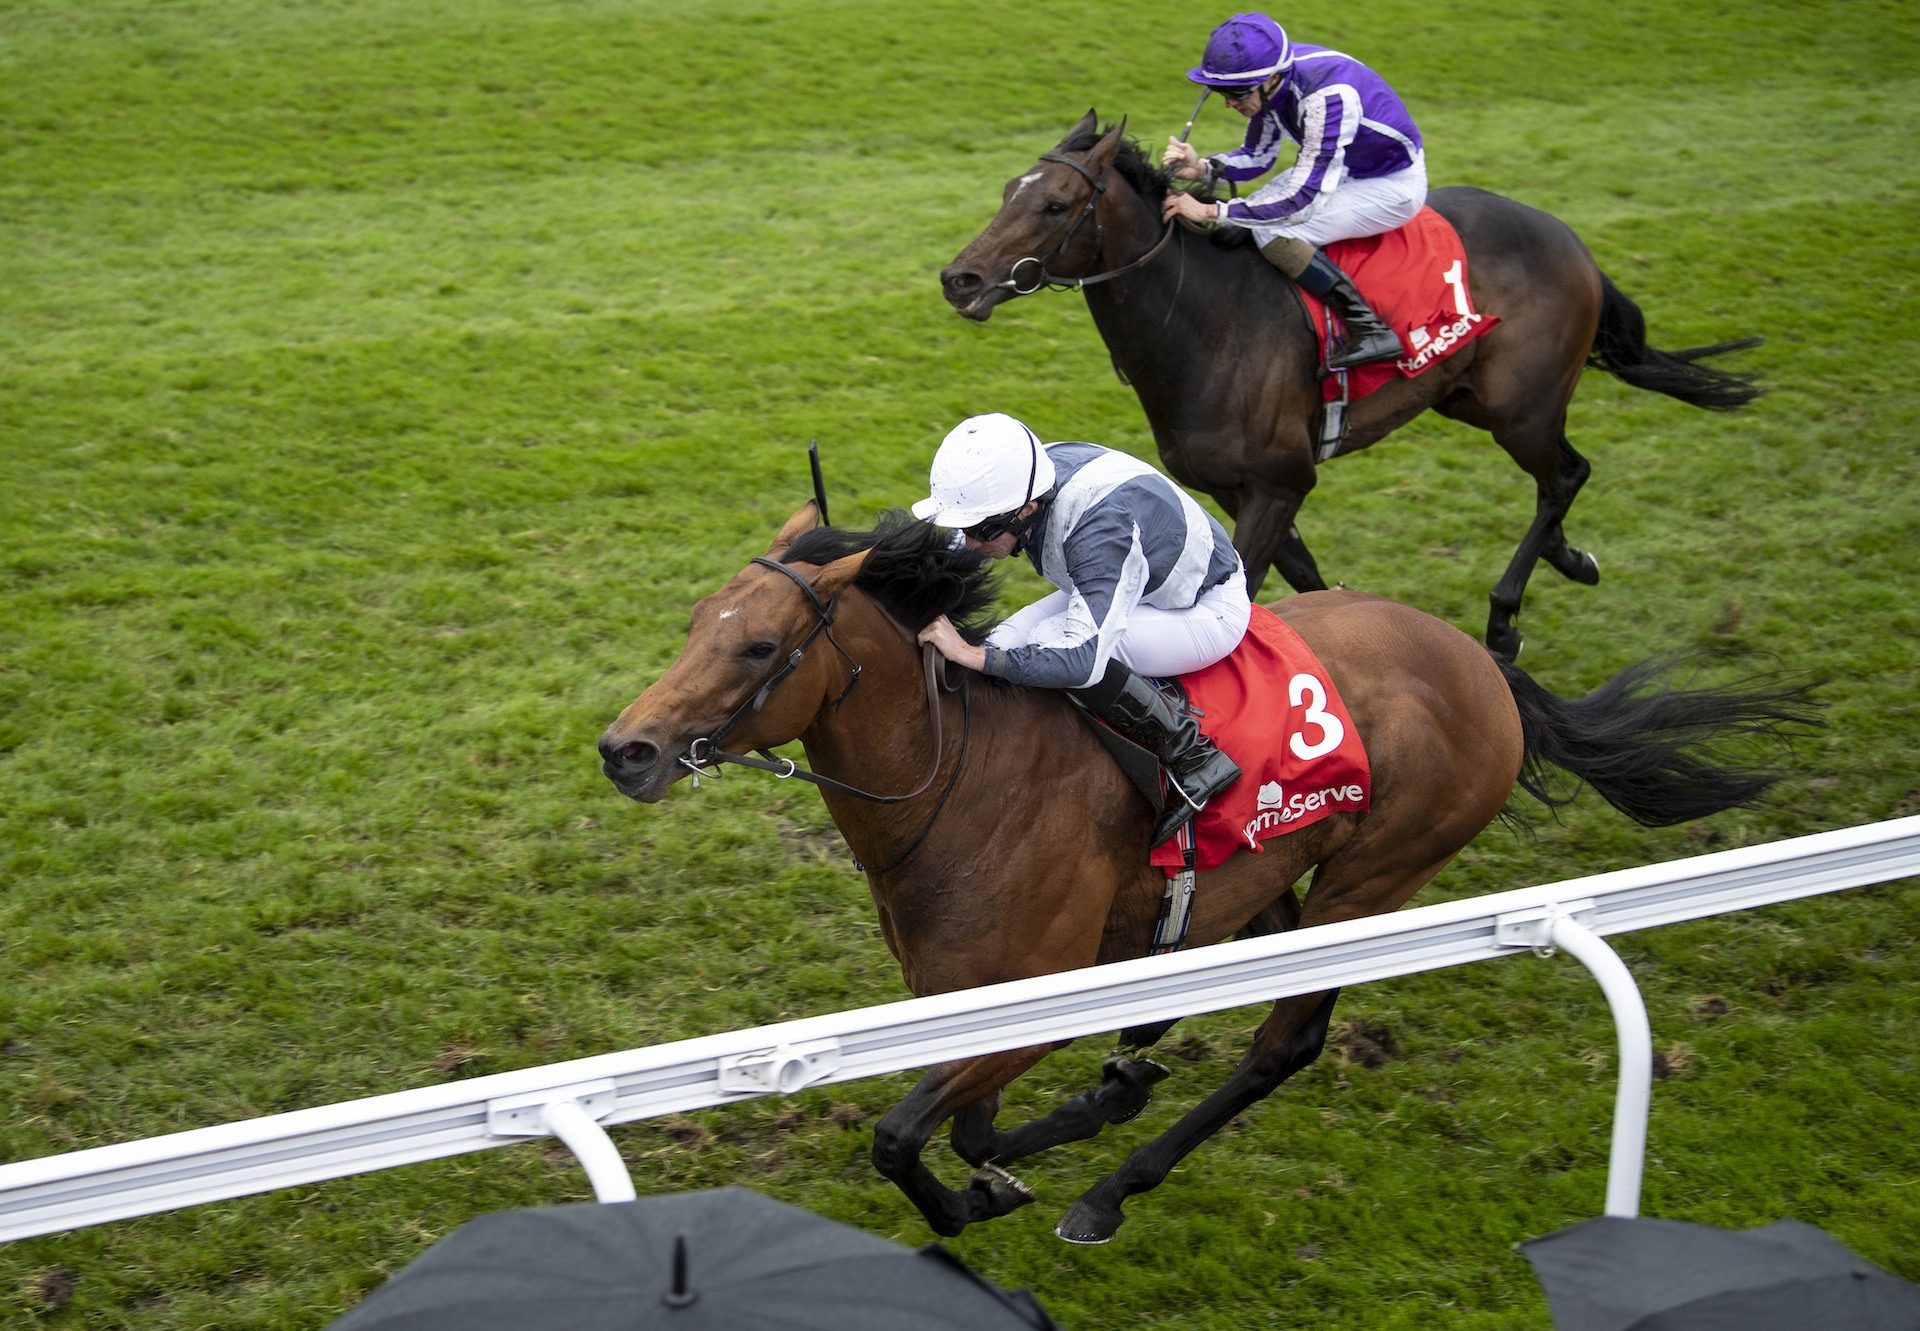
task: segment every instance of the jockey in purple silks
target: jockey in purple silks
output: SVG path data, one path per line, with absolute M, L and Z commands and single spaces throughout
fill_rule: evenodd
M 1282 27 L 1264 14 L 1243 12 L 1213 30 L 1201 64 L 1188 72 L 1190 81 L 1214 89 L 1250 122 L 1241 149 L 1201 158 L 1189 144 L 1172 138 L 1162 160 L 1176 179 L 1250 181 L 1273 169 L 1284 139 L 1301 145 L 1294 165 L 1247 198 L 1209 205 L 1184 192 L 1171 191 L 1164 204 L 1164 216 L 1247 228 L 1253 232 L 1263 257 L 1338 313 L 1346 328 L 1345 342 L 1328 357 L 1328 369 L 1344 369 L 1401 356 L 1401 342 L 1319 247 L 1334 241 L 1382 234 L 1415 218 L 1428 193 L 1421 135 L 1404 103 L 1378 74 L 1351 56 L 1324 47 L 1290 43 Z

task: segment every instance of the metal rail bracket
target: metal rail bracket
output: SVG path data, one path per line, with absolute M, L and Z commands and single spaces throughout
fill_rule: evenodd
M 828 1038 L 794 1045 L 784 1044 L 771 1049 L 723 1057 L 718 1060 L 718 1089 L 723 1092 L 757 1094 L 773 1093 L 792 1094 L 823 1079 L 839 1068 L 841 1061 L 841 1047 L 838 1039 Z
M 1495 922 L 1495 941 L 1502 946 L 1532 949 L 1537 956 L 1548 957 L 1554 955 L 1555 949 L 1552 939 L 1553 926 L 1560 918 L 1570 919 L 1584 927 L 1591 928 L 1596 916 L 1595 903 L 1589 898 L 1522 910 L 1497 916 Z
M 552 1136 L 547 1117 L 547 1107 L 558 1102 L 573 1101 L 591 1118 L 597 1120 L 607 1117 L 615 1108 L 616 1090 L 612 1080 L 592 1082 L 526 1093 L 492 1100 L 487 1103 L 487 1129 L 490 1135 L 508 1137 Z

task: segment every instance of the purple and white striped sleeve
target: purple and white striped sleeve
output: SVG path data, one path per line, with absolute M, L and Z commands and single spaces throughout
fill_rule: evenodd
M 1271 170 L 1277 160 L 1285 138 L 1284 129 L 1277 114 L 1262 114 L 1254 117 L 1249 125 L 1242 147 L 1237 150 L 1212 155 L 1207 160 L 1213 164 L 1213 178 L 1238 182 L 1256 178 Z
M 1303 103 L 1301 153 L 1292 167 L 1246 200 L 1236 200 L 1226 205 L 1220 221 L 1246 226 L 1267 225 L 1288 220 L 1309 210 L 1322 195 L 1336 189 L 1345 177 L 1345 151 L 1360 128 L 1362 107 L 1358 91 L 1349 84 L 1334 84 L 1317 91 Z

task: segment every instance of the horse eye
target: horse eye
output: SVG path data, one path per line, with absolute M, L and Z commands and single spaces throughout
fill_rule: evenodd
M 753 644 L 745 650 L 744 655 L 751 659 L 758 660 L 764 660 L 771 656 L 777 649 L 777 644 L 771 641 L 762 641 Z
M 1044 212 L 1049 215 L 1060 215 L 1067 211 L 1067 205 L 1063 202 L 1056 200 L 1047 203 L 1044 207 Z

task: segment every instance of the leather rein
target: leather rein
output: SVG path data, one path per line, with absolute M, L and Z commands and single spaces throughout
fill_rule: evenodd
M 955 786 L 970 745 L 970 682 L 963 675 L 959 686 L 943 686 L 936 673 L 940 656 L 931 644 L 923 645 L 923 672 L 934 737 L 934 760 L 926 776 L 910 791 L 895 795 L 878 795 L 827 776 L 799 768 L 791 759 L 776 757 L 767 747 L 754 750 L 760 757 L 723 751 L 717 745 L 748 713 L 761 711 L 773 690 L 800 666 L 809 647 L 822 633 L 852 668 L 849 682 L 827 708 L 835 708 L 849 696 L 862 675 L 862 669 L 832 633 L 837 596 L 823 601 L 812 585 L 787 565 L 760 555 L 750 562 L 779 572 L 801 589 L 817 614 L 814 626 L 773 675 L 740 705 L 726 721 L 709 736 L 693 739 L 686 754 L 676 761 L 693 772 L 696 786 L 702 776 L 721 780 L 720 764 L 735 764 L 771 773 L 781 779 L 793 777 L 876 804 L 902 803 L 923 794 L 933 783 L 944 757 L 943 724 L 938 692 L 961 692 L 963 727 L 959 756 L 927 822 L 906 849 L 886 865 L 868 872 L 880 875 L 900 866 L 917 851 L 933 828 Z
M 1065 165 L 1080 174 L 1090 186 L 1090 198 L 1058 244 L 1045 257 L 1025 256 L 1012 265 L 1007 279 L 995 284 L 995 288 L 1006 288 L 1021 296 L 1032 294 L 1043 288 L 1058 290 L 1074 290 L 1111 280 L 1129 273 L 1151 261 L 1170 242 L 1175 230 L 1175 220 L 1170 218 L 1160 239 L 1147 253 L 1119 268 L 1091 276 L 1078 278 L 1058 278 L 1047 271 L 1047 263 L 1060 257 L 1085 222 L 1092 217 L 1096 256 L 1100 248 L 1100 224 L 1095 211 L 1105 189 L 1105 179 L 1112 166 L 1105 167 L 1097 179 L 1078 162 L 1057 153 L 1047 152 L 1038 160 Z M 1031 285 L 1022 285 L 1020 274 L 1025 265 L 1033 265 L 1034 279 Z

